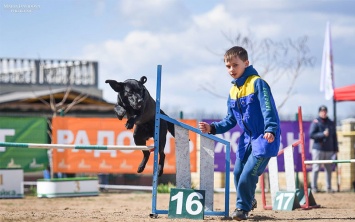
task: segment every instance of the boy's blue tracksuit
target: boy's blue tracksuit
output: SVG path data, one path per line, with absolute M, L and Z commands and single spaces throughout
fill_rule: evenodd
M 245 69 L 241 77 L 232 81 L 233 85 L 231 88 L 228 100 L 228 114 L 222 121 L 211 123 L 211 134 L 218 134 L 226 132 L 238 124 L 243 131 L 239 139 L 239 143 L 236 152 L 236 160 L 234 169 L 235 183 L 237 194 L 237 198 L 236 207 L 245 211 L 250 211 L 252 207 L 251 205 L 254 198 L 255 191 L 258 178 L 264 171 L 270 158 L 277 155 L 280 145 L 280 122 L 274 100 L 269 87 L 265 81 L 261 79 L 256 70 L 251 65 Z M 275 136 L 275 140 L 270 144 L 263 137 L 266 132 L 270 132 Z

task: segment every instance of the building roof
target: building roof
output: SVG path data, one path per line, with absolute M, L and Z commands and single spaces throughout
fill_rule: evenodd
M 20 101 L 38 99 L 38 97 L 41 97 L 50 95 L 51 93 L 53 94 L 57 94 L 65 91 L 67 89 L 62 88 L 58 88 L 58 89 L 49 90 L 31 91 L 12 92 L 3 94 L 0 94 L 0 104 L 10 102 L 16 101 Z
M 73 89 L 63 88 L 57 88 L 55 89 L 33 91 L 12 92 L 4 94 L 0 94 L 0 115 L 5 112 L 6 113 L 12 112 L 19 113 L 28 114 L 32 112 L 43 112 L 48 114 L 54 112 L 53 109 L 66 111 L 66 114 L 72 114 L 76 116 L 87 113 L 105 115 L 109 116 L 114 114 L 113 110 L 114 104 L 106 101 L 100 97 L 86 93 L 77 88 Z

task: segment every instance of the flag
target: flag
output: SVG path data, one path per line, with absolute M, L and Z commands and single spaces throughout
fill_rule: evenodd
M 334 76 L 333 67 L 333 59 L 332 50 L 331 39 L 330 24 L 331 23 L 327 22 L 323 52 L 322 64 L 321 71 L 320 90 L 321 92 L 325 91 L 325 100 L 329 100 L 333 97 L 334 93 L 334 89 L 333 74 Z

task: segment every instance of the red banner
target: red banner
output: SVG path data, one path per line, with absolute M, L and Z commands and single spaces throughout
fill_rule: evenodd
M 52 143 L 57 144 L 94 145 L 134 145 L 133 130 L 127 130 L 125 127 L 126 119 L 120 120 L 113 118 L 84 118 L 62 117 L 54 117 L 52 123 Z M 143 157 L 142 151 L 120 150 L 91 150 L 59 149 L 53 149 L 53 171 L 65 173 L 136 173 L 139 165 Z M 166 160 L 165 158 L 164 174 L 173 174 L 176 172 L 175 161 L 175 140 L 169 132 L 167 138 L 167 142 L 165 148 Z M 196 161 L 197 157 L 196 147 L 197 137 L 195 133 L 189 132 L 190 145 L 191 171 L 196 173 L 197 167 Z M 149 160 L 143 173 L 153 174 L 153 167 L 154 153 L 152 152 Z M 185 123 L 194 127 L 198 126 L 196 120 L 181 120 Z M 146 145 L 154 145 L 154 140 L 150 139 Z

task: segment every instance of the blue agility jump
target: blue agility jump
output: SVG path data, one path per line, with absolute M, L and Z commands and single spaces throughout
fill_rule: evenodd
M 203 133 L 198 129 L 178 121 L 160 113 L 161 84 L 161 76 L 162 66 L 158 64 L 157 69 L 157 78 L 156 101 L 156 110 L 155 123 L 154 146 L 159 148 L 159 139 L 160 123 L 160 119 L 163 119 L 176 125 L 205 137 L 212 140 L 223 144 L 226 146 L 225 163 L 225 196 L 224 211 L 214 211 L 212 210 L 204 211 L 204 215 L 213 216 L 220 216 L 229 217 L 229 196 L 230 188 L 229 190 L 230 178 L 230 143 L 213 135 Z M 158 214 L 168 214 L 168 210 L 161 210 L 157 209 L 157 197 L 158 175 L 158 149 L 154 149 L 154 168 L 153 172 L 152 208 L 152 212 L 151 217 L 157 217 Z

